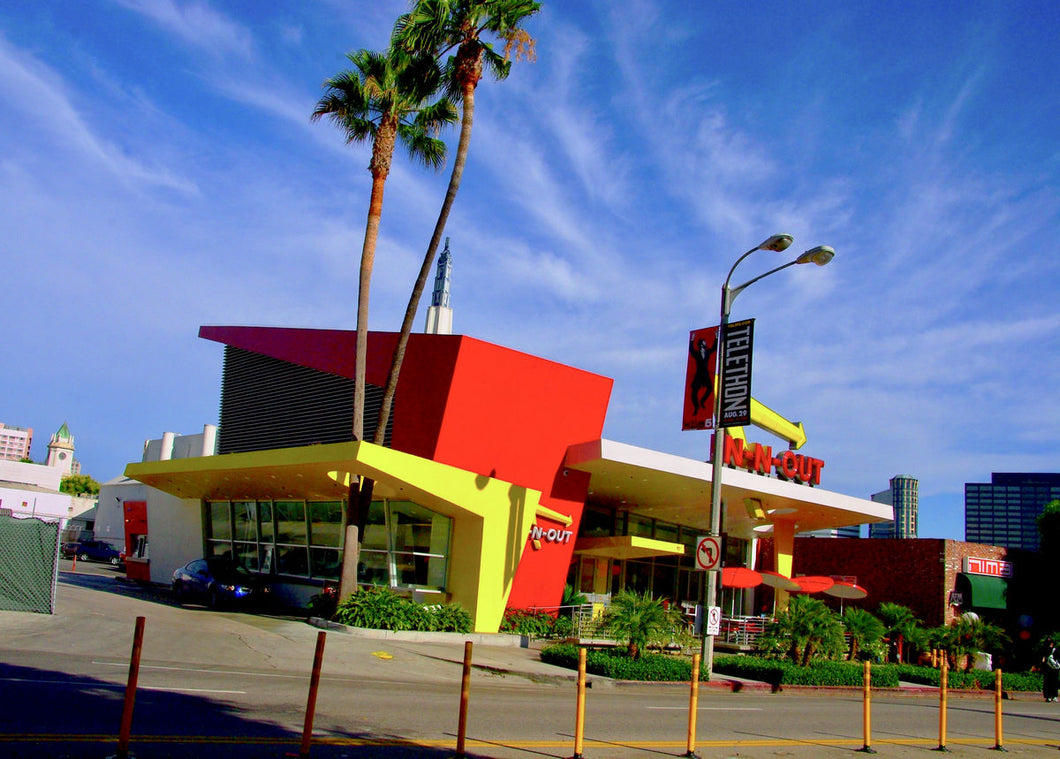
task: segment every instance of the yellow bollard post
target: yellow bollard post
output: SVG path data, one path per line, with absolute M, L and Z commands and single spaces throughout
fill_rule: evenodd
M 456 750 L 456 756 L 461 758 L 465 757 L 465 745 L 470 686 L 473 641 L 466 641 L 465 644 L 458 724 L 458 732 Z
M 999 668 L 995 670 L 995 744 L 994 749 L 1000 751 L 1006 751 L 1003 745 L 1002 706 L 1003 693 L 1002 684 L 1002 670 Z
M 130 740 L 131 724 L 135 700 L 145 621 L 145 617 L 137 616 L 135 624 L 132 651 L 118 739 L 117 759 L 128 759 L 129 753 L 128 749 Z
M 875 750 L 871 748 L 871 662 L 867 660 L 864 662 L 863 683 L 863 725 L 864 745 L 859 751 L 865 753 L 876 754 Z
M 940 700 L 939 723 L 939 745 L 935 750 L 944 752 L 948 751 L 946 744 L 947 722 L 948 671 L 948 658 L 944 655 L 942 660 L 942 664 L 940 674 L 940 685 L 939 692 Z
M 309 689 L 301 743 L 299 754 L 300 759 L 305 759 L 309 756 L 315 712 L 315 707 L 319 685 L 326 634 L 324 631 L 318 631 Z
M 693 758 L 699 756 L 695 753 L 698 700 L 699 673 L 701 657 L 701 653 L 694 653 L 692 657 L 691 670 L 689 715 L 688 724 L 687 747 L 685 757 Z
M 585 647 L 580 647 L 578 663 L 577 696 L 574 753 L 573 759 L 582 759 L 584 724 L 584 709 L 586 682 L 586 651 Z

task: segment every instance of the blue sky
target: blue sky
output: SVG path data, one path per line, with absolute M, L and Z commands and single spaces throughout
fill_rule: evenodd
M 615 378 L 606 438 L 703 459 L 710 434 L 679 429 L 688 330 L 717 322 L 720 285 L 735 258 L 775 232 L 796 237 L 788 253 L 758 252 L 741 265 L 734 279 L 741 282 L 819 243 L 837 249 L 831 266 L 798 266 L 756 284 L 736 301 L 732 318 L 756 318 L 754 396 L 807 429 L 806 453 L 826 461 L 821 486 L 865 498 L 901 472 L 920 479 L 920 536 L 963 538 L 963 483 L 988 481 L 991 471 L 1057 471 L 1060 458 L 1058 393 L 1060 173 L 1060 13 L 1054 3 L 709 3 L 693 12 L 678 0 L 547 2 L 528 28 L 537 40 L 537 61 L 516 63 L 508 81 L 480 84 L 470 160 L 447 234 L 452 238 L 454 330 Z M 43 460 L 48 435 L 68 421 L 86 474 L 109 480 L 165 430 L 195 434 L 218 416 L 222 346 L 196 338 L 200 324 L 354 328 L 356 275 L 370 182 L 367 147 L 347 147 L 333 125 L 308 120 L 326 78 L 344 68 L 350 49 L 383 47 L 405 0 L 242 2 L 163 0 L 7 0 L 0 9 L 0 221 L 6 306 L 0 319 L 7 362 L 0 384 L 0 422 L 36 428 L 33 457 Z M 396 331 L 448 179 L 397 157 L 387 190 L 371 303 L 371 328 Z

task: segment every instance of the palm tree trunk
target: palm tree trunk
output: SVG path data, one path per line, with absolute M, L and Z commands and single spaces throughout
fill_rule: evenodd
M 372 442 L 377 445 L 384 444 L 386 428 L 389 421 L 400 373 L 417 310 L 454 202 L 460 186 L 469 148 L 474 116 L 474 95 L 475 85 L 464 86 L 461 131 L 453 167 L 446 194 L 432 235 L 407 306 L 393 356 Z M 362 541 L 368 511 L 373 495 L 375 481 L 366 477 L 361 480 L 358 496 L 359 536 Z M 352 488 L 349 498 L 353 498 Z
M 374 168 L 370 203 L 360 263 L 356 334 L 352 440 L 359 441 L 363 439 L 363 430 L 368 330 L 368 312 L 370 283 L 379 231 L 387 171 Z M 357 591 L 357 567 L 359 559 L 359 543 L 362 539 L 367 513 L 361 514 L 358 478 L 351 477 L 347 498 L 346 521 L 347 540 L 352 539 L 356 549 L 344 551 L 339 591 L 339 600 Z M 380 147 L 378 138 L 373 153 Z M 393 145 L 391 140 L 390 151 L 392 155 Z
M 381 405 L 373 442 L 381 445 L 385 437 L 385 431 L 390 415 L 398 381 L 414 319 L 452 208 L 461 183 L 469 148 L 474 116 L 474 100 L 475 84 L 465 82 L 463 89 L 461 133 L 451 175 L 445 197 L 406 310 L 394 353 Z

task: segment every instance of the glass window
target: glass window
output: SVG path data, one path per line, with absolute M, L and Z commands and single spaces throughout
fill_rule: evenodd
M 277 572 L 281 574 L 306 577 L 309 573 L 309 566 L 306 546 L 277 546 L 278 561 L 277 566 Z
M 381 500 L 372 502 L 370 507 L 364 536 L 361 545 L 361 549 L 387 550 L 388 546 L 386 529 L 385 502 Z
M 412 502 L 391 502 L 390 507 L 392 546 L 395 551 L 409 551 L 430 552 L 431 546 L 431 535 L 434 518 L 446 519 Z
M 388 557 L 386 551 L 368 550 L 362 549 L 359 555 L 358 572 L 358 582 L 373 585 L 390 586 L 390 577 Z
M 580 525 L 580 535 L 588 537 L 605 537 L 613 535 L 614 512 L 612 510 L 596 506 L 586 506 Z
M 259 567 L 259 563 L 258 548 L 256 543 L 236 542 L 234 545 L 234 558 L 237 565 L 251 571 L 258 571 Z
M 341 552 L 335 549 L 310 547 L 311 576 L 318 578 L 339 579 L 341 572 Z
M 231 527 L 229 503 L 226 501 L 209 502 L 208 523 L 208 533 L 211 538 L 221 540 L 226 540 L 232 537 Z
M 258 502 L 257 504 L 259 523 L 259 534 L 263 542 L 271 542 L 274 536 L 273 513 L 272 502 Z
M 630 513 L 628 517 L 626 534 L 632 536 L 638 536 L 652 538 L 652 521 L 650 518 Z
M 214 541 L 212 540 L 207 542 L 206 549 L 206 557 L 209 558 L 213 557 L 230 558 L 232 554 L 231 551 L 231 545 L 229 541 Z
M 248 541 L 253 541 L 257 539 L 256 503 L 252 501 L 237 501 L 232 503 L 233 509 L 233 532 L 235 540 Z
M 674 543 L 678 542 L 679 529 L 677 525 L 663 522 L 656 522 L 655 527 L 655 539 Z
M 313 502 L 309 504 L 310 522 L 310 537 L 311 545 L 336 547 L 340 546 L 343 530 L 343 504 L 339 502 Z
M 305 504 L 301 501 L 275 501 L 276 543 L 296 543 L 302 545 L 307 545 L 307 536 L 305 514 Z

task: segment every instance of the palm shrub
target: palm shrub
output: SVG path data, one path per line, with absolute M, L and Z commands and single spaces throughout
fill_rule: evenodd
M 895 644 L 896 658 L 898 663 L 902 663 L 905 645 L 905 641 L 918 628 L 918 621 L 910 608 L 893 602 L 882 602 L 877 609 L 877 615 L 886 628 L 886 633 Z
M 630 659 L 636 660 L 647 645 L 668 640 L 677 628 L 679 620 L 675 612 L 666 608 L 662 599 L 655 599 L 647 592 L 641 594 L 628 590 L 623 590 L 613 597 L 604 617 L 604 629 L 617 640 L 627 640 L 627 654 Z
M 868 611 L 855 607 L 848 607 L 842 617 L 843 626 L 849 639 L 849 650 L 847 658 L 853 660 L 857 658 L 859 650 L 870 651 L 875 648 L 885 634 L 885 629 L 883 623 Z
M 797 595 L 790 600 L 787 610 L 779 613 L 774 621 L 768 625 L 758 644 L 760 652 L 777 656 L 785 656 L 796 664 L 807 665 L 816 655 L 825 658 L 838 658 L 845 648 L 842 624 L 839 617 L 822 602 L 807 595 Z

